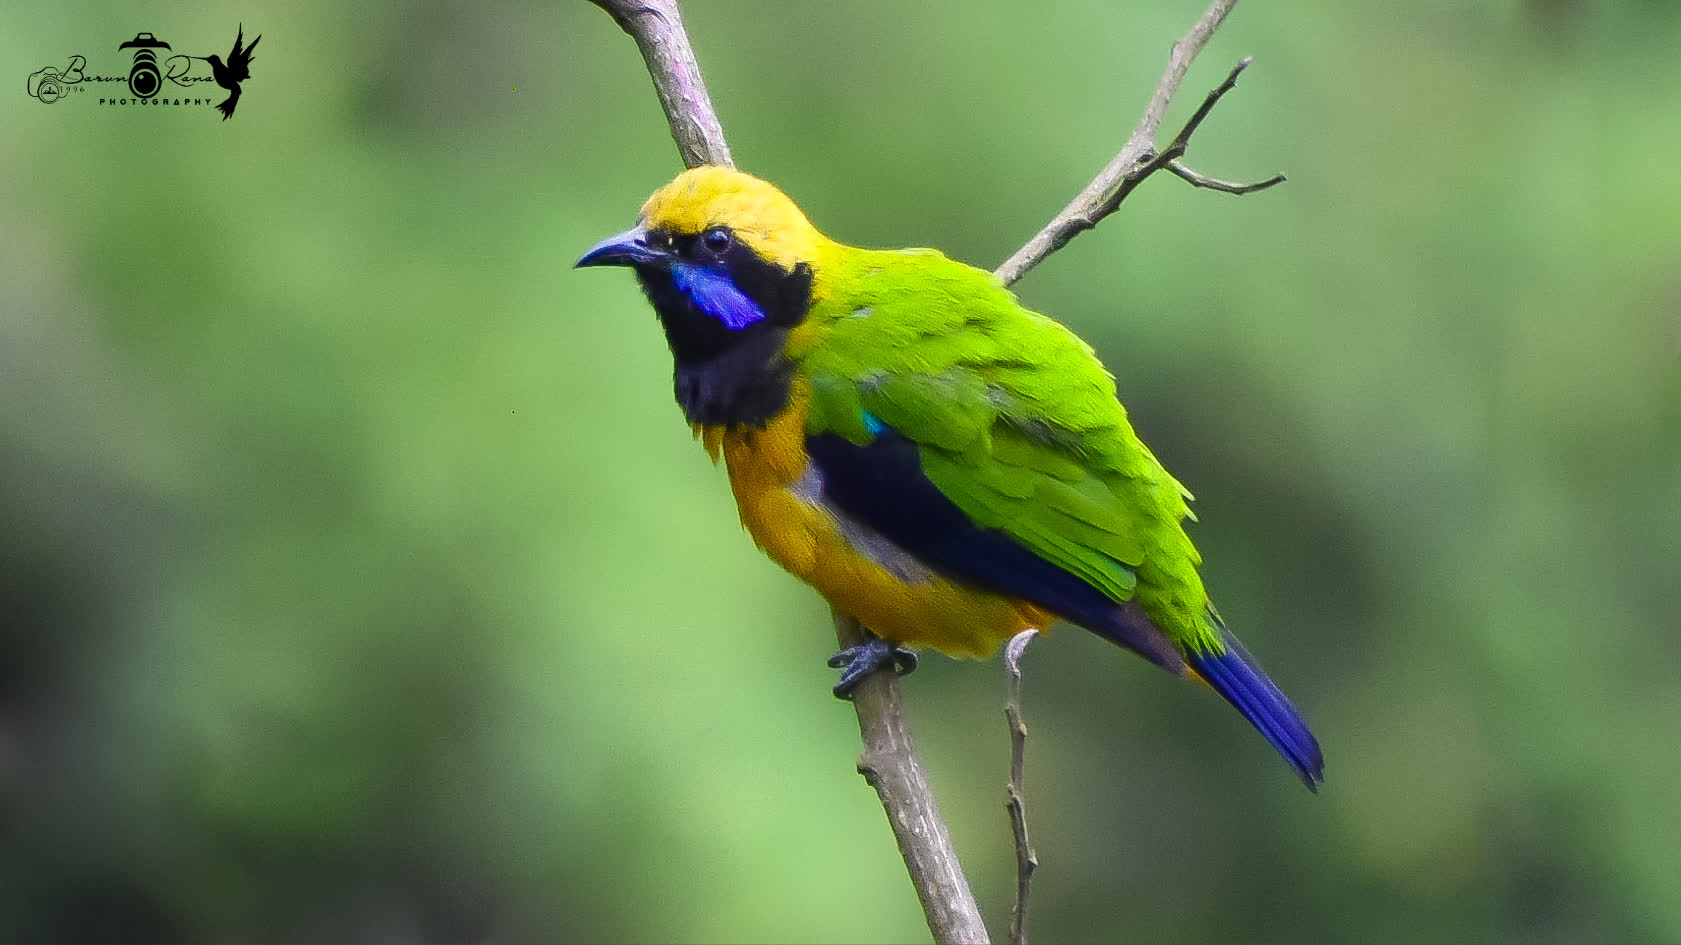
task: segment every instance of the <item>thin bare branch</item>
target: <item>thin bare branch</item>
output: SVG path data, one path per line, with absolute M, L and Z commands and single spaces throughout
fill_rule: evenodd
M 1022 674 L 1020 665 L 1027 647 L 1039 632 L 1031 627 L 1015 636 L 1005 646 L 1006 692 L 1005 714 L 1011 737 L 1011 761 L 1006 803 L 1014 835 L 1017 861 L 1017 881 L 1016 898 L 1011 915 L 1010 934 L 1012 945 L 1027 945 L 1028 909 L 1032 877 L 1039 863 L 1029 838 L 1025 805 L 1025 755 L 1027 728 L 1022 716 L 1021 701 Z
M 1174 141 L 1179 151 L 1164 161 L 1153 144 L 1167 108 L 1182 83 L 1188 69 L 1238 0 L 1214 0 L 1196 24 L 1172 47 L 1168 65 L 1145 110 L 1122 149 L 1077 196 L 1043 228 L 994 271 L 1006 285 L 1010 285 L 1077 236 L 1110 215 L 1143 180 L 1182 155 L 1191 135 L 1213 106 L 1235 82 L 1236 76 L 1250 63 L 1247 58 L 1234 69 L 1223 85 L 1212 93 Z
M 733 160 L 701 73 L 675 0 L 589 0 L 612 16 L 619 26 L 637 42 L 686 168 L 707 164 L 733 166 Z
M 858 762 L 858 773 L 877 791 L 924 910 L 934 940 L 939 943 L 986 943 L 991 942 L 917 751 L 901 697 L 898 677 L 893 672 L 874 672 L 864 679 L 852 695 L 865 748 Z M 863 643 L 865 632 L 857 620 L 835 613 L 837 638 L 843 648 Z

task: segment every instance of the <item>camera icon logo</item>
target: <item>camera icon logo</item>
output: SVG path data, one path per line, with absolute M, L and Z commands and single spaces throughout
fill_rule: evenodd
M 133 95 L 141 99 L 149 99 L 155 96 L 161 88 L 163 79 L 154 49 L 172 49 L 168 43 L 158 40 L 149 32 L 137 33 L 135 38 L 120 45 L 119 50 L 135 48 L 134 61 L 129 75 L 128 86 Z
M 27 90 L 29 95 L 49 104 L 64 96 L 64 89 L 61 81 L 62 75 L 58 70 L 52 67 L 45 67 L 37 72 L 30 75 L 27 81 Z

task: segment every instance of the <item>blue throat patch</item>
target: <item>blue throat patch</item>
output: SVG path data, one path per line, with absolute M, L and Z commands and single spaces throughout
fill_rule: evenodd
M 699 311 L 717 320 L 733 331 L 740 330 L 767 318 L 760 306 L 738 288 L 728 276 L 707 267 L 684 263 L 671 265 L 670 270 L 674 286 L 688 298 Z

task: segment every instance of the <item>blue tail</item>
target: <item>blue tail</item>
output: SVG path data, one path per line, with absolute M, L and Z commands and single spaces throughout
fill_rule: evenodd
M 1221 654 L 1188 654 L 1187 661 L 1197 674 L 1244 715 L 1291 765 L 1308 788 L 1316 793 L 1318 784 L 1322 782 L 1324 761 L 1319 744 L 1291 703 L 1232 634 L 1221 630 L 1221 636 L 1227 650 Z

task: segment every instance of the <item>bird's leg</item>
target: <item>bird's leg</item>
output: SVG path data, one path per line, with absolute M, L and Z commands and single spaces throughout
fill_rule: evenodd
M 898 644 L 887 641 L 866 630 L 864 643 L 845 648 L 830 658 L 827 665 L 833 668 L 844 668 L 833 690 L 835 697 L 849 701 L 857 687 L 871 672 L 891 666 L 898 675 L 907 675 L 916 669 L 919 659 L 914 652 Z

